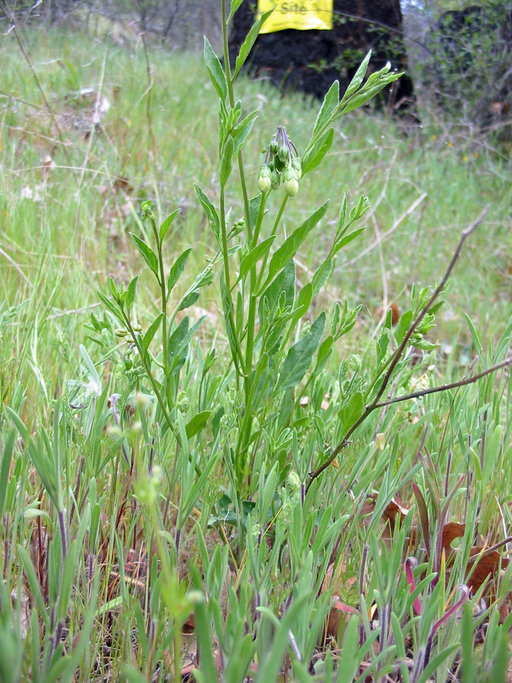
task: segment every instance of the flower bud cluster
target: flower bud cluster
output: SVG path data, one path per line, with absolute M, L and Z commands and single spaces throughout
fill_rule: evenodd
M 277 190 L 282 180 L 285 191 L 291 198 L 297 194 L 299 187 L 299 183 L 302 173 L 302 165 L 300 157 L 295 146 L 288 137 L 284 127 L 278 127 L 277 131 L 267 149 L 264 163 L 260 167 L 258 182 L 261 192 L 265 193 L 271 190 Z

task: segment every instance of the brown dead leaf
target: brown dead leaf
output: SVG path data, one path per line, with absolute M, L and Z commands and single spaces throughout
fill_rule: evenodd
M 182 633 L 187 634 L 193 633 L 195 629 L 195 617 L 194 613 L 191 613 L 184 623 L 182 627 Z
M 386 507 L 382 516 L 384 520 L 389 520 L 390 524 L 393 528 L 397 520 L 397 517 L 399 517 L 401 523 L 404 519 L 410 510 L 404 507 L 399 503 L 392 499 Z
M 471 549 L 467 569 L 468 576 L 467 583 L 470 589 L 475 592 L 480 588 L 488 576 L 492 578 L 497 575 L 500 569 L 508 566 L 509 560 L 501 556 L 497 549 L 487 553 L 482 547 L 475 547 Z M 482 550 L 485 553 L 482 555 Z
M 333 586 L 335 594 L 333 597 L 335 601 L 330 611 L 327 623 L 325 629 L 325 635 L 329 637 L 337 638 L 339 630 L 340 619 L 346 620 L 351 614 L 358 613 L 355 608 L 341 601 L 340 594 L 346 593 L 357 581 L 357 576 L 347 576 L 345 563 L 341 563 L 334 575 L 335 564 L 331 563 L 327 569 L 322 589 L 323 592 Z
M 451 548 L 451 544 L 455 538 L 463 537 L 465 532 L 465 524 L 459 524 L 455 522 L 450 522 L 445 524 L 443 528 L 442 541 L 442 545 L 445 552 L 448 555 L 449 552 L 453 552 L 454 548 Z
M 389 310 L 391 310 L 392 316 L 391 320 L 393 327 L 397 323 L 400 317 L 400 313 L 399 308 L 397 304 L 393 302 L 392 305 L 391 303 L 385 311 L 383 307 L 378 308 L 376 313 L 378 318 L 382 318 L 387 316 Z
M 351 615 L 355 614 L 360 615 L 359 611 L 355 608 L 336 599 L 330 611 L 325 631 L 325 636 L 337 639 L 340 625 L 340 620 L 346 625 Z

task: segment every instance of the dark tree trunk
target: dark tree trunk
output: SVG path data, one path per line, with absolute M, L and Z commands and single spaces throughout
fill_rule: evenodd
M 250 72 L 260 77 L 267 77 L 282 90 L 298 90 L 321 98 L 334 80 L 338 79 L 343 92 L 367 51 L 372 49 L 371 71 L 377 70 L 390 61 L 397 70 L 406 70 L 406 56 L 402 31 L 402 17 L 399 0 L 334 0 L 333 29 L 303 31 L 288 29 L 274 33 L 258 35 L 248 66 Z M 254 20 L 257 2 L 250 0 L 242 4 L 234 18 L 230 39 L 230 59 L 234 62 L 240 46 Z M 405 76 L 385 91 L 379 102 L 398 109 L 410 109 L 413 101 L 413 86 L 409 77 Z

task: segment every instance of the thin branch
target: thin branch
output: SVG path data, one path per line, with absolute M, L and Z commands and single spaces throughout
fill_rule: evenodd
M 378 403 L 373 407 L 376 409 L 404 401 L 425 396 L 431 394 L 449 390 L 471 384 L 488 375 L 504 367 L 510 366 L 512 363 L 512 356 L 504 361 L 493 366 L 471 377 L 435 387 L 422 390 L 398 397 L 395 397 Z
M 312 483 L 325 469 L 330 466 L 342 450 L 347 446 L 352 435 L 374 410 L 387 403 L 378 403 L 389 383 L 395 369 L 403 355 L 413 334 L 432 306 L 446 285 L 455 265 L 459 258 L 465 241 L 483 221 L 490 209 L 489 204 L 472 225 L 462 232 L 461 236 L 444 276 L 427 303 L 417 316 L 394 355 L 380 387 L 373 401 L 365 407 L 364 411 L 346 432 L 340 442 L 327 459 L 310 474 L 310 480 L 307 486 L 308 490 Z M 503 364 L 510 364 L 510 360 Z M 460 382 L 470 383 L 464 380 Z M 392 400 L 396 402 L 397 398 Z
M 31 284 L 30 280 L 25 274 L 18 263 L 15 262 L 10 255 L 5 252 L 1 247 L 0 250 L 0 255 L 2 256 L 12 265 L 27 284 Z
M 388 384 L 391 377 L 409 342 L 414 332 L 427 314 L 440 294 L 444 289 L 454 267 L 459 258 L 465 241 L 483 221 L 490 209 L 490 205 L 488 205 L 473 224 L 463 231 L 460 239 L 445 274 L 426 305 L 413 322 L 398 349 L 397 350 L 385 376 L 381 386 L 372 404 L 372 409 L 377 405 Z
M 14 17 L 14 15 L 9 16 L 5 8 L 0 6 L 0 10 L 6 20 L 10 23 L 9 32 L 12 32 L 20 50 L 31 72 L 36 85 L 40 93 L 46 108 L 50 115 L 50 130 L 53 123 L 55 126 L 59 140 L 63 147 L 67 157 L 67 152 L 62 133 L 54 112 L 47 98 L 41 83 L 29 56 L 18 33 Z

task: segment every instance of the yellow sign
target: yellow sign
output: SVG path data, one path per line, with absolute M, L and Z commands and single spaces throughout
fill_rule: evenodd
M 271 33 L 285 29 L 308 30 L 314 29 L 323 30 L 331 30 L 333 17 L 333 0 L 258 0 L 258 17 L 265 11 L 275 8 L 273 12 L 265 22 L 260 30 L 260 33 Z

